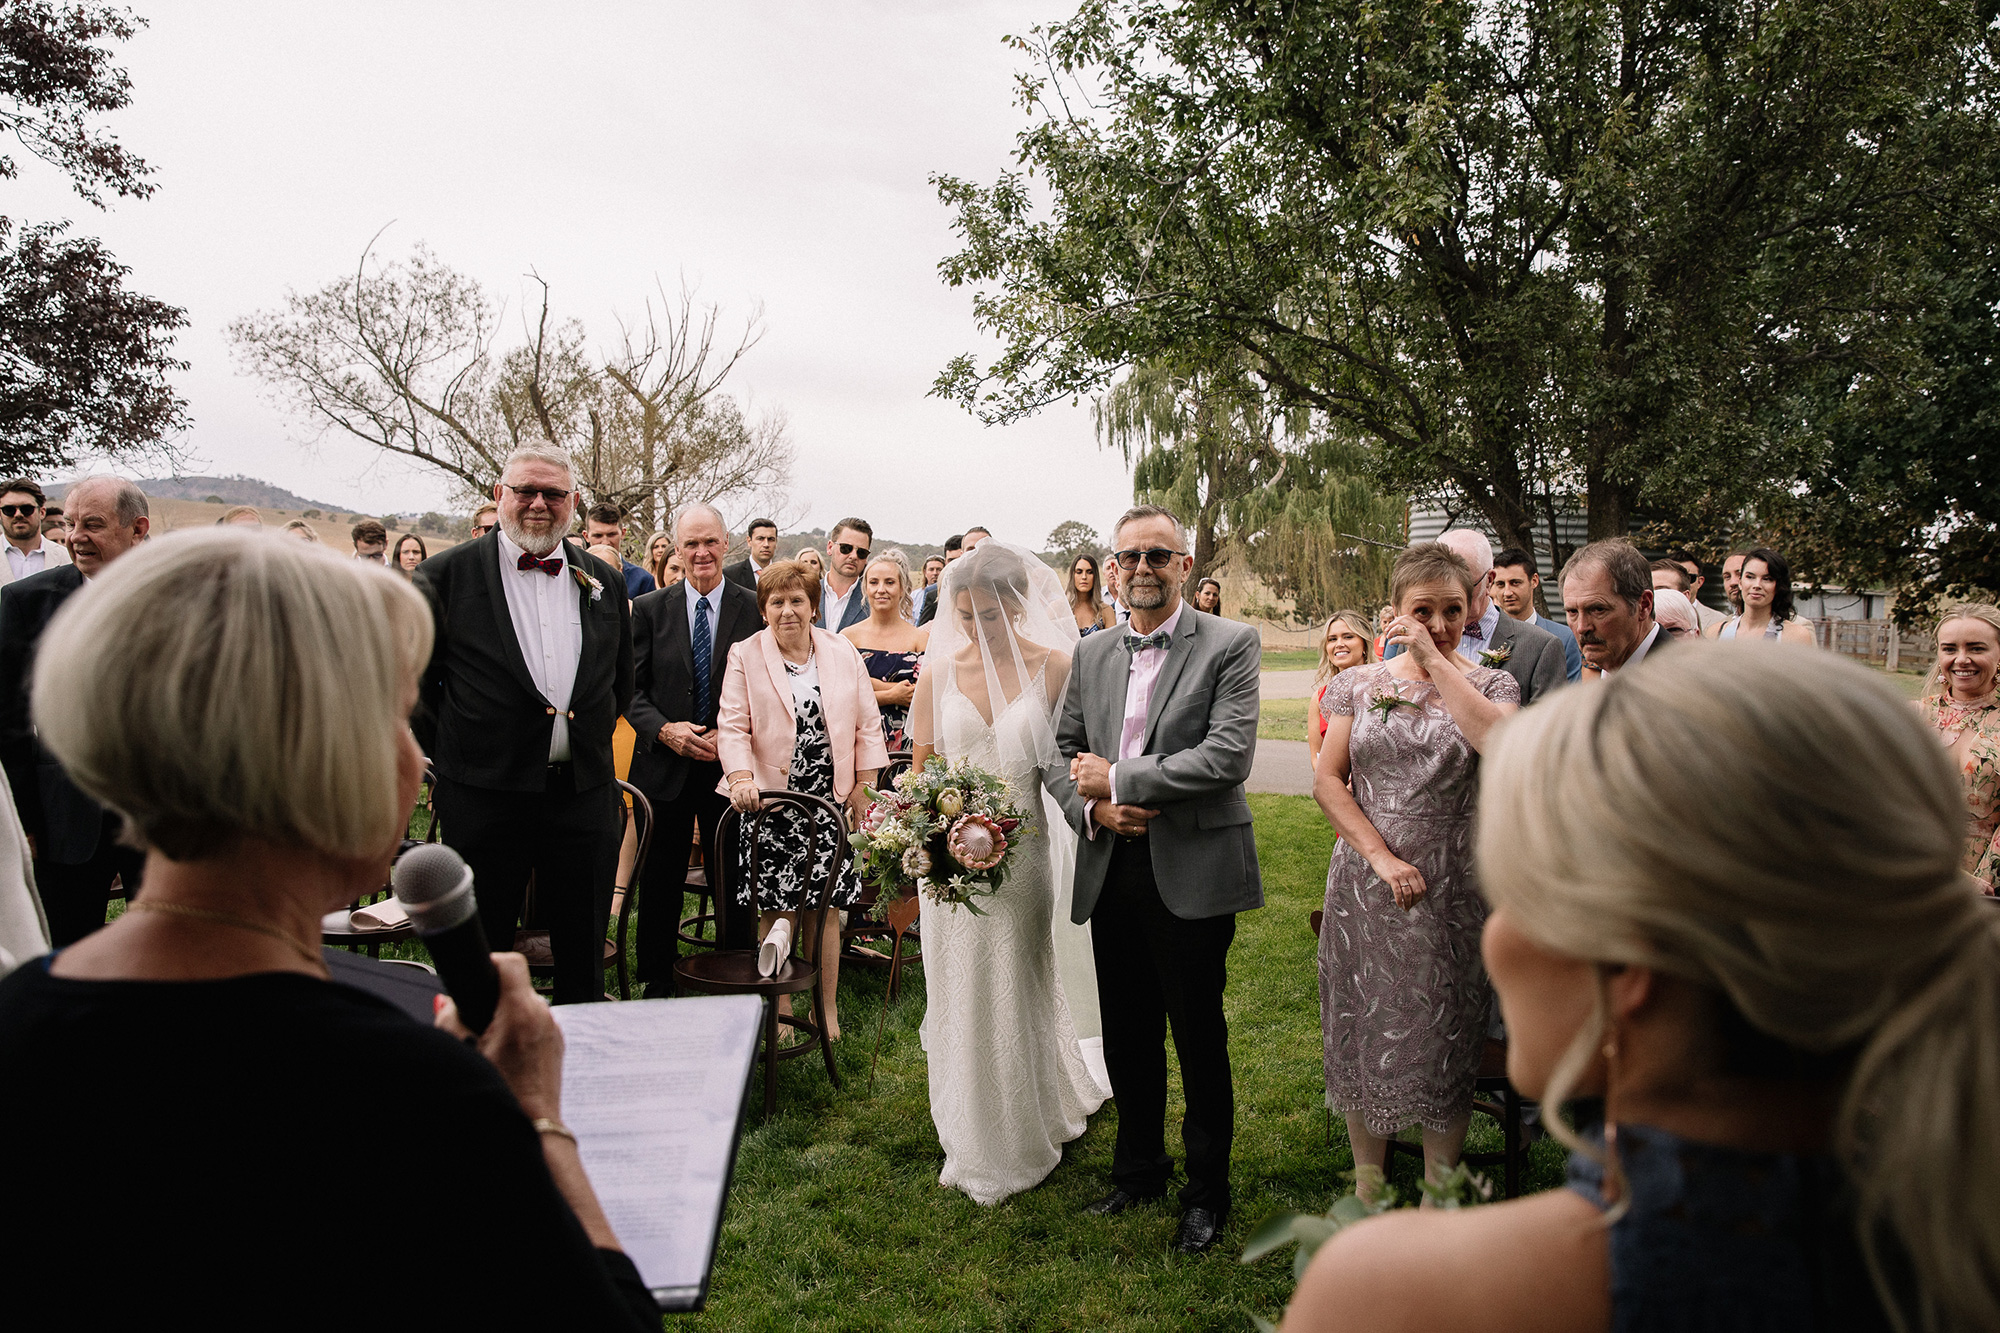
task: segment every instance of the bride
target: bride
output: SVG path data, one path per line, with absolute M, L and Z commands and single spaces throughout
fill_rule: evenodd
M 927 1010 L 922 1029 L 933 1119 L 946 1156 L 939 1183 L 960 1189 L 989 1206 L 1041 1182 L 1061 1160 L 1061 1145 L 1081 1135 L 1105 1096 L 1084 1064 L 1057 969 L 1051 928 L 1063 880 L 1057 866 L 1073 862 L 1073 836 L 1063 819 L 1043 813 L 1016 833 L 1007 879 L 997 894 L 980 900 L 981 916 L 960 907 L 925 905 L 923 928 Z M 1019 809 L 1044 813 L 1040 769 L 1064 761 L 1055 743 L 1055 718 L 1079 634 L 1059 579 L 1037 556 L 990 538 L 946 569 L 940 584 L 940 604 L 910 710 L 914 763 L 920 767 L 932 753 L 970 761 L 1005 779 Z

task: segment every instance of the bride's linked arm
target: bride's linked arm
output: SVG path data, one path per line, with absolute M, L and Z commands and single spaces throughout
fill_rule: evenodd
M 1080 678 L 1071 673 L 1058 697 L 1055 718 L 1057 747 L 1066 760 L 1090 749 L 1082 709 Z M 1043 771 L 1043 786 L 1058 803 L 1073 831 L 1080 836 L 1089 836 L 1085 813 L 1086 801 L 1078 791 L 1066 764 L 1054 764 Z
M 909 729 L 912 740 L 912 770 L 921 770 L 936 751 L 934 728 L 933 672 L 927 669 L 919 672 L 915 685 L 909 716 Z
M 1221 651 L 1208 710 L 1206 734 L 1198 745 L 1172 753 L 1143 755 L 1114 764 L 1113 789 L 1123 804 L 1156 808 L 1173 802 L 1198 799 L 1236 787 L 1248 779 L 1254 756 L 1260 704 L 1261 641 L 1256 629 L 1239 625 Z M 1154 700 L 1155 708 L 1172 708 L 1172 700 Z

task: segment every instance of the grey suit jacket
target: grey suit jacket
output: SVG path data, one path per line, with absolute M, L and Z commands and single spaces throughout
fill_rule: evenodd
M 1260 637 L 1256 629 L 1184 607 L 1151 700 L 1141 755 L 1118 763 L 1117 792 L 1127 803 L 1157 809 L 1147 840 L 1158 890 L 1165 907 L 1183 919 L 1209 918 L 1263 906 L 1263 898 L 1249 806 L 1244 789 L 1254 756 L 1259 709 Z M 1058 744 L 1067 757 L 1086 751 L 1115 762 L 1119 749 L 1131 661 L 1120 631 L 1092 634 L 1078 646 L 1058 725 Z M 1045 773 L 1045 785 L 1078 833 L 1073 921 L 1089 920 L 1100 895 L 1117 837 L 1106 828 L 1086 828 L 1083 800 L 1062 766 Z
M 1516 679 L 1521 691 L 1521 702 L 1524 707 L 1569 682 L 1563 644 L 1556 636 L 1534 624 L 1516 620 L 1503 611 L 1499 616 L 1490 647 L 1495 652 L 1510 644 L 1509 656 L 1500 668 Z

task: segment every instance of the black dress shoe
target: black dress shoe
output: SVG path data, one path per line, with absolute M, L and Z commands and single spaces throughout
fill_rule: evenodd
M 1162 1196 L 1137 1196 L 1119 1188 L 1085 1206 L 1082 1211 L 1087 1215 L 1110 1217 L 1118 1215 L 1130 1208 L 1156 1199 Z
M 1191 1207 L 1183 1213 L 1173 1248 L 1178 1253 L 1189 1255 L 1201 1254 L 1211 1248 L 1219 1237 L 1226 1216 L 1202 1207 Z

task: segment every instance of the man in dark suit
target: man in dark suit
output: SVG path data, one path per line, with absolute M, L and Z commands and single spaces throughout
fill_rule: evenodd
M 120 877 L 128 900 L 138 895 L 144 854 L 117 842 L 123 820 L 75 788 L 58 762 L 37 741 L 30 713 L 30 688 L 36 645 L 55 613 L 85 582 L 147 537 L 150 522 L 146 497 L 131 481 L 98 476 L 74 483 L 64 500 L 72 525 L 71 563 L 36 573 L 0 588 L 0 754 L 29 843 L 53 945 L 61 949 L 104 925 L 111 880 Z M 88 669 L 88 663 L 60 663 L 51 669 Z
M 724 577 L 721 563 L 730 539 L 723 518 L 713 507 L 698 503 L 682 510 L 674 523 L 674 538 L 685 574 L 682 583 L 639 599 L 633 610 L 635 690 L 626 716 L 637 736 L 631 778 L 652 804 L 657 821 L 643 874 L 638 946 L 639 975 L 651 994 L 665 994 L 672 987 L 691 836 L 698 823 L 713 886 L 717 828 L 729 801 L 716 790 L 723 774 L 716 753 L 716 715 L 730 649 L 764 628 L 755 593 Z M 754 941 L 752 914 L 727 910 L 732 945 L 747 948 Z
M 940 583 L 931 585 L 927 590 L 927 597 L 916 622 L 921 626 L 928 624 L 933 620 L 938 610 L 938 600 L 941 577 Z M 963 534 L 953 534 L 947 538 L 944 544 L 944 560 L 947 568 L 963 555 Z
M 1620 539 L 1608 539 L 1589 544 L 1576 552 L 1564 566 L 1559 579 L 1567 620 L 1578 641 L 1586 666 L 1611 674 L 1677 642 L 1652 616 L 1653 591 L 1650 564 L 1631 542 Z
M 558 1004 L 602 999 L 603 944 L 624 821 L 612 754 L 612 730 L 629 703 L 633 689 L 630 607 L 620 573 L 563 538 L 570 529 L 578 498 L 568 456 L 551 445 L 514 450 L 493 493 L 501 516 L 498 531 L 448 549 L 419 565 L 414 582 L 432 604 L 436 637 L 413 726 L 437 776 L 435 802 L 443 837 L 472 867 L 484 930 L 495 949 L 511 949 L 532 871 L 539 905 L 549 921 Z
M 758 577 L 775 559 L 778 536 L 777 524 L 772 519 L 760 517 L 749 520 L 746 535 L 747 555 L 745 559 L 730 565 L 724 571 L 724 578 L 754 593 Z

